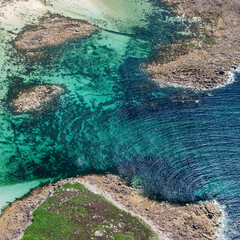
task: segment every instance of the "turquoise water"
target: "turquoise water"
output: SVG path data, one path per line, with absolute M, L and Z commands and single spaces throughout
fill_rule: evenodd
M 180 88 L 167 87 L 161 88 L 151 81 L 149 76 L 140 70 L 142 64 L 147 63 L 154 52 L 156 43 L 170 42 L 174 38 L 184 38 L 192 25 L 170 13 L 163 5 L 157 6 L 151 2 L 147 2 L 149 12 L 137 11 L 139 17 L 129 18 L 117 15 L 117 19 L 123 18 L 121 23 L 107 25 L 94 19 L 90 20 L 101 27 L 99 32 L 88 39 L 78 39 L 56 47 L 46 48 L 45 57 L 34 61 L 26 56 L 22 56 L 9 46 L 7 57 L 1 69 L 2 97 L 0 114 L 0 151 L 1 155 L 0 176 L 1 207 L 15 197 L 19 197 L 40 182 L 49 179 L 55 179 L 94 172 L 104 173 L 109 172 L 121 174 L 136 186 L 141 186 L 145 192 L 154 197 L 180 203 L 193 202 L 203 199 L 215 199 L 225 206 L 231 223 L 226 231 L 231 238 L 239 236 L 240 216 L 239 156 L 240 148 L 240 128 L 239 81 L 222 88 L 206 92 L 197 92 Z M 16 94 L 16 89 L 23 89 L 35 84 L 55 84 L 64 86 L 67 90 L 48 112 L 39 116 L 23 115 L 15 115 L 9 106 L 9 102 Z M 12 190 L 20 188 L 20 182 L 22 191 Z

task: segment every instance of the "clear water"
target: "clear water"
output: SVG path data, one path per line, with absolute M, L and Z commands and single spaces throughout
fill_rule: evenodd
M 173 37 L 182 38 L 187 34 L 180 34 L 189 31 L 191 24 L 173 15 L 163 6 L 157 6 L 152 2 L 146 1 L 147 11 L 141 11 L 146 8 L 138 1 L 129 1 L 136 4 L 136 16 L 132 17 L 133 10 L 126 17 L 116 13 L 117 24 L 112 24 L 114 16 L 104 16 L 106 22 L 99 20 L 102 13 L 97 14 L 95 8 L 96 19 L 88 14 L 85 18 L 101 27 L 99 32 L 90 38 L 82 40 L 78 39 L 59 46 L 46 49 L 46 58 L 33 61 L 26 57 L 19 56 L 10 45 L 2 50 L 5 61 L 2 65 L 1 83 L 0 136 L 0 194 L 4 196 L 1 204 L 14 200 L 12 190 L 16 184 L 22 183 L 23 192 L 34 186 L 34 180 L 43 181 L 47 179 L 60 178 L 93 172 L 111 172 L 120 174 L 126 177 L 136 185 L 141 185 L 145 192 L 157 197 L 180 203 L 193 202 L 203 199 L 216 199 L 225 206 L 231 223 L 226 230 L 231 239 L 239 237 L 240 219 L 240 167 L 239 163 L 240 143 L 240 107 L 239 100 L 240 84 L 236 75 L 236 82 L 223 88 L 205 92 L 195 92 L 181 88 L 161 88 L 151 81 L 148 75 L 140 70 L 140 65 L 149 61 L 156 43 L 170 41 Z M 25 115 L 14 115 L 9 108 L 8 102 L 16 95 L 15 89 L 25 88 L 35 84 L 56 84 L 65 86 L 67 91 L 48 113 L 37 116 Z M 101 1 L 110 6 L 113 1 Z M 105 24 L 108 20 L 111 24 Z

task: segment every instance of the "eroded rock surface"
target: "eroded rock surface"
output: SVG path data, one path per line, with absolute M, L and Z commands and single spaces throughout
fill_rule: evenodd
M 31 28 L 27 29 L 18 35 L 17 39 L 14 41 L 14 45 L 17 49 L 21 50 L 25 50 L 29 51 L 36 50 L 43 47 L 57 45 L 62 43 L 68 40 L 73 39 L 79 37 L 86 37 L 92 35 L 96 31 L 96 27 L 84 21 L 76 20 L 58 16 L 46 18 L 41 21 L 38 26 L 35 26 Z
M 217 87 L 225 84 L 229 82 L 228 72 L 240 65 L 240 21 L 239 17 L 240 7 L 240 1 L 236 0 L 201 0 L 197 1 L 187 0 L 163 0 L 178 14 L 183 14 L 189 18 L 198 17 L 202 19 L 199 23 L 199 35 L 194 39 L 194 43 L 190 44 L 187 48 L 188 49 L 179 47 L 177 53 L 175 49 L 175 57 L 172 61 L 161 62 L 161 59 L 168 59 L 165 55 L 170 53 L 163 52 L 159 59 L 155 61 L 147 67 L 147 70 L 155 81 L 162 84 L 174 84 L 201 89 L 207 89 Z
M 218 205 L 213 202 L 202 202 L 198 204 L 191 204 L 184 206 L 173 205 L 165 202 L 160 202 L 154 201 L 142 195 L 140 191 L 134 188 L 127 186 L 124 181 L 117 176 L 112 175 L 102 176 L 90 175 L 82 178 L 82 182 L 91 190 L 102 194 L 117 205 L 123 206 L 127 210 L 146 220 L 159 235 L 165 237 L 163 239 L 190 240 L 217 239 L 215 233 L 219 225 L 218 220 L 222 213 Z
M 19 113 L 23 113 L 37 111 L 41 111 L 48 107 L 50 103 L 51 103 L 63 92 L 63 88 L 59 86 L 53 85 L 36 85 L 34 86 L 19 92 L 16 98 L 12 100 L 11 104 L 16 112 Z

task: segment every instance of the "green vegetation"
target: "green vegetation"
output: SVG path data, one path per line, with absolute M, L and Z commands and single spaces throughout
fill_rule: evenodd
M 132 235 L 125 235 L 121 233 L 119 233 L 114 236 L 114 240 L 133 240 L 134 239 Z
M 86 189 L 84 186 L 78 183 L 72 184 L 68 183 L 56 191 L 53 196 L 48 198 L 45 202 L 36 209 L 33 214 L 33 223 L 26 230 L 22 240 L 44 240 L 48 239 L 55 240 L 61 239 L 68 240 L 83 240 L 100 239 L 127 240 L 149 240 L 153 240 L 158 239 L 156 235 L 144 222 L 137 218 L 130 215 L 130 214 L 119 209 L 103 197 L 95 194 Z
M 190 42 L 188 46 L 190 48 L 195 48 L 196 46 L 196 44 L 192 42 Z
M 206 37 L 205 39 L 205 43 L 208 45 L 213 46 L 215 44 L 215 40 L 211 37 Z

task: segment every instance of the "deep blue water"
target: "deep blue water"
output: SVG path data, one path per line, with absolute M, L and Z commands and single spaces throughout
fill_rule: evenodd
M 8 95 L 4 102 L 5 110 L 1 115 L 1 129 L 3 133 L 0 139 L 1 161 L 0 178 L 1 186 L 38 179 L 60 178 L 93 172 L 105 173 L 110 172 L 119 174 L 125 177 L 135 186 L 140 187 L 150 196 L 179 203 L 185 203 L 208 199 L 215 199 L 225 206 L 231 223 L 226 231 L 231 239 L 240 239 L 240 166 L 240 76 L 236 77 L 236 81 L 230 85 L 210 91 L 200 92 L 182 88 L 160 87 L 150 79 L 148 75 L 140 70 L 140 65 L 149 61 L 149 56 L 154 52 L 156 43 L 164 43 L 180 36 L 176 34 L 190 25 L 185 22 L 169 22 L 170 12 L 159 16 L 156 11 L 153 16 L 149 16 L 147 28 L 135 28 L 132 34 L 102 30 L 88 39 L 71 41 L 65 44 L 47 49 L 45 58 L 34 61 L 26 57 L 21 57 L 13 49 L 12 60 L 16 66 L 21 66 L 14 71 L 9 68 L 8 75 Z M 48 112 L 35 116 L 26 114 L 20 115 L 14 114 L 8 104 L 15 95 L 17 89 L 25 88 L 33 84 L 62 84 L 67 90 Z M 4 66 L 8 69 L 8 63 Z

